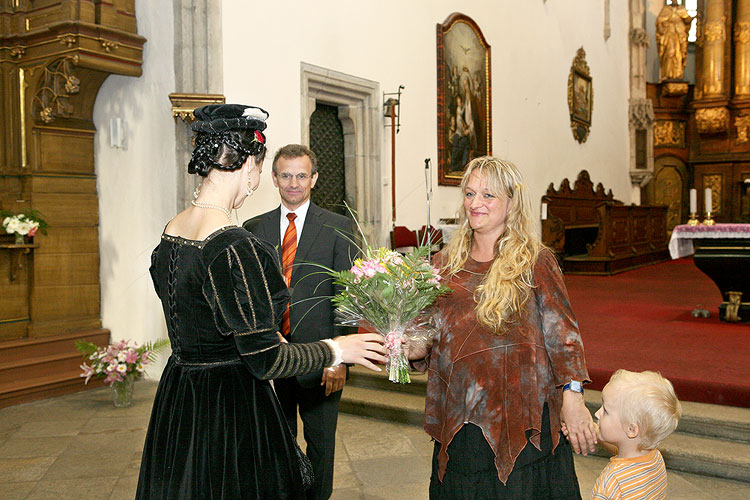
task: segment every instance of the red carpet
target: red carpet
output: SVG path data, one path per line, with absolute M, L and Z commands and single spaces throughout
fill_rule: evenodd
M 593 382 L 591 389 L 601 389 L 615 370 L 621 368 L 635 371 L 654 370 L 671 380 L 680 399 L 684 400 L 735 406 L 750 407 L 750 324 L 732 324 L 718 321 L 718 311 L 721 295 L 714 282 L 694 266 L 691 257 L 649 266 L 612 276 L 582 276 L 566 275 L 565 279 L 573 308 L 578 320 L 584 343 L 588 369 Z M 711 318 L 692 318 L 690 312 L 697 307 L 710 310 Z

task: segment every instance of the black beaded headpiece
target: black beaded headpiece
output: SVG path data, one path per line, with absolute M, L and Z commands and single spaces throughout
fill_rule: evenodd
M 264 109 L 256 107 L 234 104 L 219 104 L 205 106 L 194 110 L 196 119 L 190 127 L 197 133 L 195 140 L 195 147 L 188 168 L 189 174 L 197 173 L 202 176 L 206 176 L 210 168 L 233 171 L 239 169 L 249 156 L 259 154 L 265 146 L 266 139 L 262 131 L 268 126 L 265 122 L 269 115 Z M 219 154 L 223 144 L 238 152 L 238 159 L 231 165 L 222 165 L 214 160 Z M 241 131 L 253 131 L 253 139 L 249 144 L 236 132 Z

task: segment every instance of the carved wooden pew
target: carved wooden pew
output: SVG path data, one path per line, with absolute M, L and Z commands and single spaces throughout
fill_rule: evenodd
M 666 219 L 667 206 L 627 206 L 614 198 L 611 190 L 606 191 L 600 182 L 594 190 L 587 170 L 581 170 L 572 190 L 568 179 L 563 180 L 556 191 L 552 182 L 541 201 L 547 204 L 547 218 L 541 222 L 543 242 L 554 250 L 565 272 L 573 274 L 612 274 L 668 259 Z

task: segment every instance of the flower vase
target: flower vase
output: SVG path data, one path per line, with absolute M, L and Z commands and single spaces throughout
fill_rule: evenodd
M 127 407 L 132 404 L 132 400 L 134 384 L 134 377 L 126 376 L 121 382 L 115 382 L 112 384 L 114 400 L 114 405 L 117 407 Z
M 26 244 L 25 243 L 25 239 L 24 235 L 17 233 L 15 233 L 15 244 L 20 245 Z

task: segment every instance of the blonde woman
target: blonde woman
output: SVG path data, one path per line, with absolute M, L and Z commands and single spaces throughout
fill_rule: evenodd
M 579 330 L 569 303 L 561 272 L 552 253 L 540 243 L 527 189 L 515 165 L 493 157 L 479 157 L 468 163 L 461 184 L 463 203 L 459 211 L 461 224 L 446 247 L 436 257 L 436 265 L 441 267 L 454 293 L 439 300 L 434 312 L 445 321 L 429 347 L 409 345 L 409 356 L 417 367 L 429 371 L 424 428 L 435 441 L 430 492 L 430 499 L 581 499 L 570 447 L 583 454 L 593 450 L 596 440 L 593 421 L 584 404 L 581 384 L 589 382 Z M 570 444 L 560 432 L 563 422 L 568 429 Z

